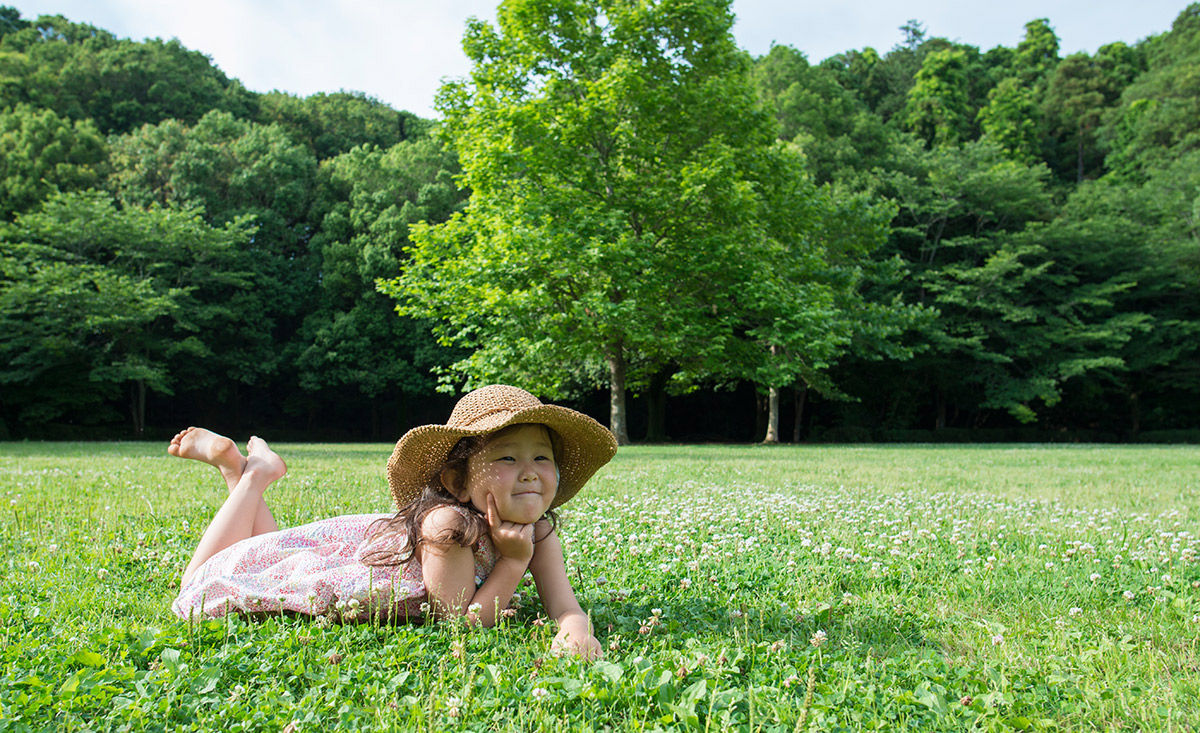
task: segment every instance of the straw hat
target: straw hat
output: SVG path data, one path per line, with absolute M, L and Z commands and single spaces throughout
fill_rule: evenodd
M 542 424 L 552 429 L 561 439 L 555 443 L 556 461 L 560 474 L 558 489 L 552 507 L 560 506 L 576 494 L 593 474 L 614 456 L 618 446 L 612 433 L 592 418 L 569 408 L 544 404 L 526 390 L 506 385 L 489 385 L 470 392 L 460 399 L 445 425 L 430 424 L 413 428 L 400 438 L 388 462 L 388 482 L 397 506 L 401 508 L 415 500 L 434 477 L 455 444 L 463 437 L 485 435 L 515 424 Z

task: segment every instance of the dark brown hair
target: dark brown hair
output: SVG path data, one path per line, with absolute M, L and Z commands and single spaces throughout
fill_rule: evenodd
M 397 511 L 395 515 L 377 520 L 368 529 L 366 535 L 372 547 L 362 555 L 361 561 L 368 566 L 394 566 L 403 564 L 413 556 L 420 545 L 428 543 L 443 545 L 454 544 L 470 548 L 483 536 L 488 534 L 487 519 L 469 502 L 461 502 L 442 485 L 441 477 L 446 470 L 452 471 L 458 493 L 464 491 L 470 458 L 484 448 L 488 442 L 518 425 L 513 425 L 487 435 L 463 437 L 455 444 L 437 471 L 433 473 L 417 499 Z M 423 522 L 430 512 L 442 506 L 464 507 L 465 513 L 456 512 L 459 520 L 433 537 L 423 537 L 421 530 Z M 547 426 L 543 426 L 548 433 L 555 453 L 559 453 L 559 439 L 556 433 Z M 557 514 L 549 509 L 545 515 L 551 525 L 551 533 L 557 526 Z M 535 537 L 535 543 L 546 538 L 548 532 L 540 538 Z

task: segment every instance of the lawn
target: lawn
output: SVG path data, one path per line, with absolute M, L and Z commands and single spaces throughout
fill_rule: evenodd
M 160 444 L 0 443 L 0 488 L 8 505 L 0 526 L 4 566 L 0 589 L 0 730 L 197 728 L 233 730 L 426 729 L 744 729 L 749 730 L 1190 729 L 1200 720 L 1200 448 L 1144 446 L 967 446 L 635 447 L 623 450 L 561 514 L 570 576 L 607 652 L 599 663 L 550 656 L 551 624 L 541 625 L 536 592 L 526 587 L 518 615 L 494 630 L 467 630 L 457 623 L 382 627 L 294 617 L 187 623 L 167 610 L 180 572 L 224 489 L 214 469 L 166 456 Z M 274 445 L 291 470 L 267 496 L 281 525 L 388 508 L 384 468 L 390 445 Z

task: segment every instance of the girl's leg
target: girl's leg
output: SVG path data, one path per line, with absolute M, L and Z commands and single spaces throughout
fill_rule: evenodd
M 282 459 L 269 448 L 266 442 L 253 436 L 248 443 L 248 454 L 242 474 L 204 532 L 190 562 L 183 575 L 184 586 L 197 569 L 213 555 L 241 540 L 253 536 L 254 522 L 265 491 L 274 482 L 286 474 L 286 466 Z
M 168 447 L 168 453 L 175 456 L 197 460 L 217 467 L 226 483 L 228 490 L 232 491 L 242 474 L 246 464 L 246 460 L 232 440 L 203 428 L 190 427 L 175 435 Z M 254 522 L 253 534 L 256 535 L 278 530 L 278 526 L 264 500 L 259 505 Z

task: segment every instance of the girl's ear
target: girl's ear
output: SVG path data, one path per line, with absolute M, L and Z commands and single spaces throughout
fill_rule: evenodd
M 453 496 L 461 502 L 467 501 L 469 496 L 465 486 L 460 487 L 458 481 L 458 472 L 453 469 L 446 468 L 439 474 L 439 479 L 443 487 Z

